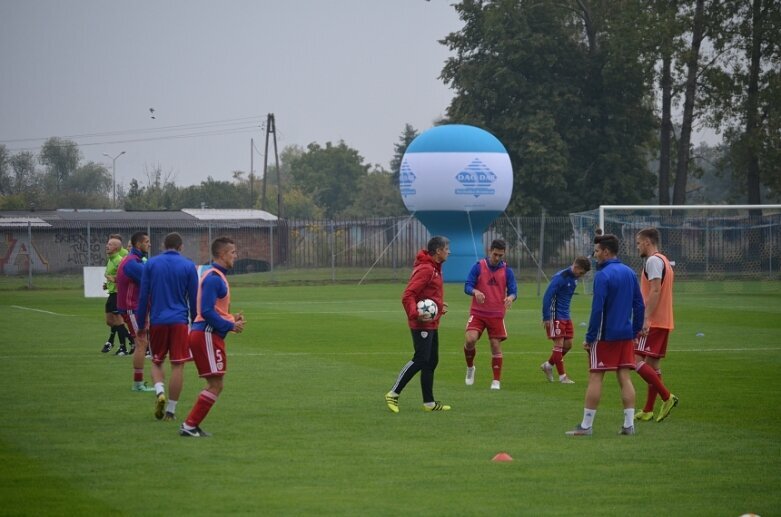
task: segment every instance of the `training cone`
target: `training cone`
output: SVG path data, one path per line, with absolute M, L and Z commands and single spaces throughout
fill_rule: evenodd
M 492 459 L 492 461 L 497 462 L 506 462 L 513 461 L 513 458 L 508 454 L 504 452 L 503 452 L 496 454 Z

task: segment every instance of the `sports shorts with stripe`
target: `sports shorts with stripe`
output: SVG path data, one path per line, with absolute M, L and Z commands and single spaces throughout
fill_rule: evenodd
M 600 341 L 591 346 L 589 354 L 590 368 L 590 372 L 605 371 L 613 371 L 622 368 L 635 369 L 634 348 L 634 340 L 630 339 L 626 340 Z
M 213 332 L 198 330 L 194 330 L 190 332 L 189 341 L 190 350 L 200 377 L 222 376 L 226 373 L 227 367 L 227 356 L 225 352 L 225 344 L 223 338 Z
M 192 359 L 188 342 L 189 325 L 182 323 L 172 324 L 150 325 L 149 334 L 149 342 L 152 354 L 152 359 L 155 364 L 161 364 L 168 354 L 171 362 L 172 363 L 183 363 Z
M 545 325 L 546 331 L 548 338 L 553 340 L 560 339 L 572 339 L 574 336 L 574 328 L 571 320 L 552 320 Z
M 635 345 L 635 354 L 645 357 L 663 358 L 666 356 L 669 334 L 669 329 L 660 328 L 656 327 L 652 327 L 646 336 L 639 336 Z

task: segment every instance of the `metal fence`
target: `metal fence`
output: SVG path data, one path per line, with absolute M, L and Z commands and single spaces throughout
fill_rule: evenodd
M 184 238 L 184 254 L 197 263 L 208 263 L 211 239 L 224 235 L 236 240 L 239 252 L 235 274 L 253 273 L 258 282 L 357 281 L 406 281 L 417 251 L 423 247 L 430 236 L 425 227 L 414 218 L 407 217 L 352 220 L 212 221 L 176 221 L 147 219 L 141 214 L 137 219 L 74 221 L 57 221 L 0 223 L 4 238 L 0 244 L 0 274 L 7 276 L 26 276 L 32 286 L 37 275 L 81 274 L 83 266 L 103 266 L 106 260 L 104 246 L 110 234 L 119 233 L 127 243 L 131 234 L 139 230 L 147 231 L 152 241 L 152 255 L 159 253 L 164 236 L 171 231 L 178 231 Z M 675 261 L 679 278 L 690 276 L 778 278 L 781 261 L 781 221 L 775 219 L 740 223 L 711 219 L 695 225 L 688 219 L 679 221 L 660 221 L 668 255 Z M 544 285 L 552 274 L 570 264 L 575 256 L 591 254 L 593 225 L 584 226 L 569 217 L 548 217 L 543 214 L 538 217 L 499 217 L 483 235 L 483 250 L 496 238 L 504 238 L 508 244 L 506 259 L 522 281 Z M 622 258 L 639 271 L 640 262 L 633 244 L 634 232 L 649 222 L 642 220 L 610 228 L 622 237 Z

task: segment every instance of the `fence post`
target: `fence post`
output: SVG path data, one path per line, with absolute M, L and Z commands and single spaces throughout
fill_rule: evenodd
M 32 278 L 33 260 L 33 256 L 32 249 L 33 251 L 32 242 L 31 221 L 32 220 L 28 219 L 28 244 L 27 248 L 28 260 L 28 289 L 32 289 Z
M 332 278 L 332 282 L 336 283 L 335 282 L 336 278 L 335 261 L 336 263 L 335 246 L 335 240 L 334 227 L 333 220 L 330 220 L 329 224 L 330 230 L 330 239 L 329 237 L 331 252 L 331 260 Z
M 704 238 L 705 246 L 704 254 L 705 262 L 705 278 L 708 279 L 710 274 L 709 271 L 710 243 L 710 239 L 709 220 L 707 217 L 705 220 L 705 240 Z
M 539 261 L 537 271 L 537 296 L 539 297 L 541 293 L 541 284 L 542 270 L 544 262 L 544 252 L 545 220 L 545 211 L 544 206 L 541 211 L 540 241 Z
M 274 281 L 274 258 L 275 252 L 274 245 L 273 232 L 274 228 L 273 227 L 273 223 L 270 223 L 268 228 L 269 230 L 269 241 L 270 261 L 269 259 L 270 266 L 271 280 Z M 277 221 L 277 228 L 278 226 L 278 219 Z
M 91 228 L 90 223 L 91 222 L 87 221 L 87 267 L 91 266 Z
M 518 249 L 518 261 L 516 270 L 520 276 L 522 260 L 522 253 L 523 247 L 522 249 L 521 235 L 520 218 L 516 215 L 516 225 L 515 225 L 517 236 L 516 234 L 516 238 Z

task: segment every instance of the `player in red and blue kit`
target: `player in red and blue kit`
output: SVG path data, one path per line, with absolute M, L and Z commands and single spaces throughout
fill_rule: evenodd
M 138 305 L 138 298 L 144 263 L 152 242 L 147 233 L 142 230 L 131 235 L 131 249 L 128 255 L 122 259 L 118 268 L 116 277 L 117 291 L 117 307 L 124 320 L 132 338 L 136 338 L 139 328 L 137 322 L 136 310 Z M 132 391 L 139 392 L 155 391 L 152 387 L 148 386 L 144 380 L 144 358 L 148 348 L 145 341 L 140 341 L 138 346 L 132 345 L 130 352 L 133 357 L 133 382 Z
M 200 278 L 196 305 L 197 314 L 189 336 L 189 346 L 200 376 L 206 379 L 207 387 L 201 391 L 195 404 L 180 428 L 179 434 L 184 437 L 206 437 L 211 435 L 201 429 L 200 425 L 216 402 L 223 388 L 223 378 L 227 369 L 227 358 L 224 339 L 228 332 L 242 333 L 245 323 L 242 313 L 230 314 L 230 288 L 226 275 L 233 266 L 237 253 L 234 241 L 226 237 L 219 237 L 212 242 L 211 251 L 213 259 L 212 268 L 204 272 Z
M 514 274 L 504 261 L 506 242 L 498 239 L 492 242 L 487 257 L 477 262 L 471 269 L 465 282 L 464 292 L 472 298 L 469 317 L 465 333 L 464 353 L 467 367 L 466 372 L 465 385 L 473 385 L 475 373 L 474 359 L 476 355 L 476 344 L 483 332 L 487 330 L 492 354 L 491 360 L 493 379 L 490 388 L 499 391 L 503 364 L 502 341 L 508 339 L 504 319 L 507 310 L 517 298 L 517 286 Z
M 619 240 L 615 235 L 608 234 L 595 237 L 594 255 L 599 264 L 594 279 L 592 307 L 588 330 L 583 345 L 589 356 L 590 370 L 582 422 L 574 429 L 565 433 L 571 436 L 591 436 L 593 422 L 600 399 L 605 371 L 615 371 L 620 388 L 624 414 L 624 423 L 619 435 L 635 435 L 634 420 L 635 391 L 630 374 L 635 367 L 634 350 L 634 339 L 643 326 L 645 308 L 637 276 L 633 270 L 618 260 Z
M 195 320 L 198 283 L 197 268 L 192 261 L 180 254 L 184 244 L 181 235 L 175 232 L 167 235 L 164 240 L 165 252 L 148 260 L 143 271 L 137 311 L 137 322 L 139 329 L 139 340 L 146 339 L 147 310 L 149 314 L 148 342 L 152 352 L 152 374 L 156 395 L 155 415 L 157 419 L 173 420 L 178 399 L 182 389 L 184 363 L 191 359 L 188 343 L 188 322 Z M 169 397 L 167 406 L 164 385 L 165 377 L 162 364 L 168 354 L 171 365 Z
M 571 348 L 574 335 L 574 327 L 570 315 L 570 309 L 571 301 L 577 287 L 578 280 L 591 269 L 590 259 L 581 256 L 576 258 L 571 266 L 558 272 L 552 277 L 544 295 L 542 305 L 542 319 L 548 338 L 553 341 L 552 353 L 549 359 L 541 364 L 540 368 L 546 376 L 549 382 L 554 382 L 552 368 L 555 364 L 559 377 L 559 382 L 566 384 L 575 383 L 567 375 L 564 366 L 564 357 Z

